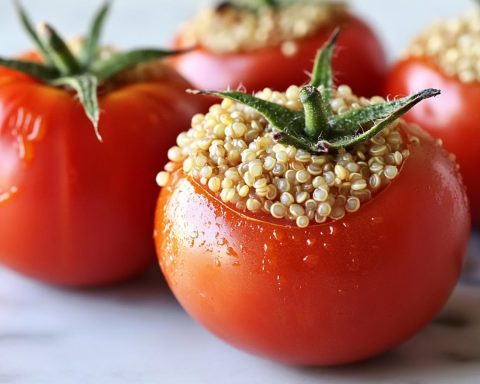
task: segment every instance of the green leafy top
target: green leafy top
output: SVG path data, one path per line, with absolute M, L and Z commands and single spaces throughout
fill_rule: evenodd
M 78 98 L 84 109 L 87 116 L 93 124 L 98 140 L 102 140 L 98 128 L 100 116 L 97 91 L 99 85 L 123 71 L 145 62 L 162 58 L 180 52 L 155 49 L 140 49 L 127 52 L 114 53 L 108 58 L 101 60 L 97 59 L 101 34 L 104 23 L 110 9 L 111 2 L 107 0 L 95 16 L 91 25 L 81 52 L 78 56 L 74 55 L 64 40 L 53 27 L 48 24 L 43 24 L 40 32 L 37 32 L 25 10 L 18 0 L 13 0 L 22 25 L 34 43 L 42 59 L 42 64 L 25 60 L 9 59 L 0 57 L 0 66 L 11 68 L 34 77 L 49 85 L 71 89 L 77 94 Z
M 252 95 L 237 91 L 200 91 L 199 93 L 230 99 L 244 104 L 254 109 L 264 117 L 277 133 L 273 137 L 281 143 L 288 144 L 315 154 L 347 147 L 363 142 L 371 138 L 390 125 L 422 100 L 439 95 L 440 91 L 436 89 L 426 89 L 417 93 L 404 98 L 351 110 L 341 114 L 334 114 L 331 107 L 332 91 L 333 87 L 331 62 L 338 36 L 340 32 L 338 28 L 317 55 L 310 84 L 304 86 L 300 93 L 300 100 L 304 107 L 302 111 L 293 111 L 272 102 L 263 100 Z

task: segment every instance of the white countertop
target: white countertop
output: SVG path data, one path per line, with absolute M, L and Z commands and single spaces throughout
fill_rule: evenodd
M 0 384 L 68 384 L 73 383 L 130 384 L 200 384 L 207 383 L 236 384 L 381 383 L 404 384 L 480 383 L 480 285 L 462 285 L 458 287 L 440 317 L 412 340 L 389 354 L 365 363 L 335 369 L 301 369 L 280 365 L 244 354 L 217 340 L 188 317 L 170 294 L 157 269 L 133 281 L 106 289 L 83 291 L 62 290 L 35 283 L 0 268 Z M 107 28 L 107 41 L 120 42 L 120 46 L 167 44 L 178 23 L 194 11 L 200 2 L 193 0 L 127 0 L 118 0 Z M 471 1 L 423 0 L 407 0 L 395 3 L 382 0 L 353 1 L 358 10 L 371 19 L 377 14 L 375 23 L 392 54 L 399 52 L 425 21 L 462 11 Z M 47 18 L 68 34 L 75 34 L 84 30 L 95 1 L 69 2 L 59 0 L 23 1 L 39 21 Z M 0 54 L 12 54 L 30 47 L 27 40 L 21 33 L 8 0 L 0 0 Z M 471 248 L 480 260 L 479 246 Z
M 72 383 L 131 384 L 209 384 L 213 383 L 230 384 L 311 384 L 337 383 L 448 384 L 480 383 L 480 285 L 460 285 L 439 317 L 412 340 L 392 352 L 370 361 L 346 367 L 323 369 L 317 368 L 305 369 L 285 366 L 244 354 L 218 340 L 190 319 L 173 298 L 156 267 L 136 280 L 110 288 L 83 291 L 61 290 L 30 281 L 0 268 L 0 384 L 68 384 Z

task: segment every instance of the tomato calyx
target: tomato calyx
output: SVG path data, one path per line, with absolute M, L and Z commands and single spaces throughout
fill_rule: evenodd
M 194 93 L 210 95 L 239 102 L 252 108 L 262 115 L 272 127 L 275 133 L 274 138 L 282 144 L 287 144 L 314 154 L 324 153 L 352 146 L 370 139 L 393 123 L 422 100 L 439 95 L 440 91 L 432 88 L 423 90 L 407 97 L 387 102 L 383 102 L 353 109 L 340 114 L 334 114 L 331 107 L 333 84 L 332 59 L 340 29 L 336 29 L 325 45 L 317 54 L 310 84 L 304 86 L 300 93 L 300 99 L 304 110 L 294 111 L 280 105 L 240 91 L 191 91 Z
M 100 111 L 98 103 L 98 87 L 115 76 L 140 64 L 159 59 L 184 52 L 185 51 L 172 51 L 157 49 L 138 49 L 126 52 L 112 53 L 108 58 L 98 58 L 101 33 L 112 2 L 107 1 L 96 14 L 91 25 L 85 42 L 78 56 L 74 54 L 60 34 L 50 24 L 43 24 L 37 33 L 30 18 L 18 0 L 14 1 L 22 25 L 34 43 L 42 59 L 42 63 L 16 59 L 9 59 L 0 57 L 0 66 L 10 68 L 33 77 L 46 84 L 56 87 L 66 88 L 75 92 L 95 130 L 98 140 L 103 141 L 99 129 Z

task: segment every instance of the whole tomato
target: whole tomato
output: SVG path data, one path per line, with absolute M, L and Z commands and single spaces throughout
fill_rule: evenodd
M 127 278 L 142 271 L 152 262 L 154 250 L 151 232 L 157 190 L 154 180 L 158 165 L 165 161 L 167 148 L 173 144 L 177 135 L 189 120 L 189 116 L 203 108 L 201 102 L 184 93 L 189 84 L 165 64 L 153 61 L 122 73 L 116 71 L 100 82 L 98 92 L 94 84 L 99 74 L 92 75 L 87 68 L 78 75 L 60 74 L 56 67 L 39 63 L 37 54 L 24 56 L 31 61 L 1 59 L 0 66 L 0 260 L 7 266 L 23 274 L 51 283 L 72 286 L 85 286 L 109 283 Z M 141 61 L 137 50 L 135 59 L 125 53 L 119 69 L 130 68 Z M 102 142 L 96 138 L 92 122 L 96 125 L 94 102 L 100 111 L 99 132 Z M 60 46 L 58 39 L 52 43 L 46 39 L 41 48 L 56 49 Z M 64 45 L 56 52 L 65 56 L 71 54 Z M 28 72 L 52 77 L 47 80 L 33 77 Z M 150 50 L 150 60 L 161 53 Z M 120 58 L 112 55 L 110 65 Z M 51 29 L 50 40 L 58 37 Z M 78 101 L 75 90 L 83 105 Z
M 442 96 L 434 103 L 427 101 L 406 115 L 407 120 L 419 124 L 433 135 L 442 139 L 446 148 L 456 155 L 467 190 L 470 202 L 473 224 L 480 225 L 480 182 L 478 178 L 478 165 L 480 161 L 480 131 L 477 126 L 480 119 L 480 80 L 466 82 L 461 80 L 457 74 L 448 74 L 435 58 L 424 55 L 422 56 L 410 56 L 396 63 L 387 80 L 386 93 L 391 96 L 404 95 L 417 87 L 436 87 L 442 90 Z
M 466 185 L 474 224 L 480 225 L 480 184 L 477 177 L 477 165 L 480 160 L 480 132 L 478 128 L 478 122 L 480 118 L 480 66 L 478 66 L 478 47 L 480 43 L 478 32 L 480 25 L 480 8 L 476 7 L 464 15 L 439 22 L 429 27 L 412 41 L 404 58 L 396 63 L 387 79 L 386 92 L 392 97 L 405 94 L 415 87 L 436 87 L 442 89 L 442 95 L 435 104 L 428 101 L 406 115 L 406 119 L 420 125 L 433 135 L 442 139 L 446 148 L 456 156 Z
M 304 37 L 277 42 L 273 45 L 265 42 L 264 46 L 257 46 L 253 49 L 243 49 L 223 51 L 216 50 L 202 42 L 201 37 L 193 49 L 186 54 L 172 58 L 172 62 L 177 71 L 189 80 L 199 89 L 233 89 L 242 86 L 251 91 L 257 91 L 267 87 L 278 90 L 285 90 L 290 84 L 301 84 L 308 81 L 308 70 L 317 51 L 327 40 L 335 28 L 342 26 L 342 34 L 337 43 L 344 54 L 334 57 L 335 78 L 336 84 L 349 84 L 355 93 L 367 96 L 379 94 L 387 72 L 386 56 L 379 40 L 370 27 L 362 20 L 347 11 L 340 15 L 334 15 L 333 20 L 324 21 L 322 26 Z M 236 20 L 231 21 L 224 30 L 220 30 L 213 19 L 210 26 L 211 32 L 224 39 L 241 28 Z M 174 48 L 191 48 L 191 40 L 185 37 L 185 29 L 178 34 L 175 40 Z M 258 30 L 250 35 L 262 35 L 262 26 L 257 26 Z M 320 4 L 316 7 L 324 7 L 330 5 Z M 300 25 L 303 20 L 296 20 Z M 222 9 L 216 12 L 226 12 Z M 238 12 L 248 12 L 242 9 Z
M 374 98 L 366 102 L 352 95 L 348 86 L 332 90 L 328 57 L 333 51 L 328 45 L 319 55 L 311 84 L 300 88 L 291 86 L 284 95 L 266 90 L 256 97 L 239 92 L 215 92 L 228 100 L 210 108 L 210 114 L 196 116 L 189 131 L 180 135 L 170 158 L 178 163 L 172 170 L 158 174 L 159 183 L 163 186 L 157 205 L 155 224 L 155 239 L 160 265 L 173 292 L 188 313 L 216 335 L 237 347 L 262 356 L 294 364 L 330 365 L 348 363 L 371 357 L 399 345 L 424 327 L 444 305 L 459 276 L 470 229 L 468 202 L 456 164 L 438 142 L 419 128 L 395 120 L 421 100 L 437 94 L 436 90 L 426 90 L 406 99 L 387 102 Z

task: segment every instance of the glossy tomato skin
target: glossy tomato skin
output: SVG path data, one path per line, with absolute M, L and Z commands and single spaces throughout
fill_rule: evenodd
M 387 93 L 391 96 L 404 95 L 415 89 L 422 89 L 426 87 L 434 87 L 442 90 L 442 94 L 433 102 L 427 100 L 414 108 L 407 114 L 405 118 L 420 125 L 434 136 L 442 139 L 446 148 L 456 155 L 466 185 L 471 207 L 473 223 L 480 226 L 480 180 L 478 176 L 478 164 L 480 164 L 480 131 L 479 127 L 480 117 L 480 83 L 467 84 L 460 82 L 457 78 L 445 75 L 440 68 L 426 58 L 409 58 L 398 63 L 393 69 L 389 76 L 387 83 Z
M 185 94 L 188 84 L 177 75 L 169 75 L 161 79 L 123 85 L 114 90 L 104 91 L 100 98 L 101 117 L 100 128 L 104 143 L 99 142 L 82 108 L 71 93 L 44 85 L 29 77 L 10 70 L 0 69 L 0 260 L 7 266 L 21 273 L 49 283 L 71 286 L 90 286 L 118 281 L 140 272 L 154 260 L 154 247 L 151 234 L 157 189 L 154 179 L 160 165 L 165 163 L 167 148 L 174 144 L 176 135 L 188 124 L 193 113 L 202 109 L 201 100 Z
M 273 219 L 248 217 L 228 207 L 212 196 L 199 184 L 179 173 L 175 182 L 161 191 L 156 212 L 156 245 L 161 267 L 174 294 L 189 313 L 217 336 L 238 347 L 259 355 L 289 363 L 305 365 L 333 365 L 353 362 L 373 356 L 393 348 L 413 335 L 430 321 L 445 303 L 459 276 L 470 229 L 468 202 L 458 173 L 446 153 L 428 138 L 420 144 L 411 144 L 411 155 L 404 165 L 399 176 L 392 184 L 356 213 L 350 214 L 340 221 L 311 226 L 306 229 L 280 224 Z
M 246 52 L 223 54 L 217 54 L 201 47 L 174 58 L 172 62 L 177 71 L 192 82 L 197 89 L 218 90 L 243 86 L 249 91 L 257 91 L 268 87 L 273 89 L 284 90 L 292 84 L 300 85 L 308 82 L 315 55 L 327 40 L 337 25 L 330 25 L 311 37 L 296 41 L 298 49 L 295 55 L 285 56 L 282 52 L 281 47 L 270 47 L 250 52 Z M 359 19 L 351 15 L 341 21 L 342 31 L 337 44 L 337 52 L 342 52 L 334 56 L 335 79 L 337 84 L 349 84 L 357 95 L 372 96 L 380 94 L 387 72 L 387 66 L 385 54 L 381 44 L 369 26 Z M 181 46 L 177 43 L 175 48 L 186 48 Z M 177 42 L 182 39 L 177 38 Z

